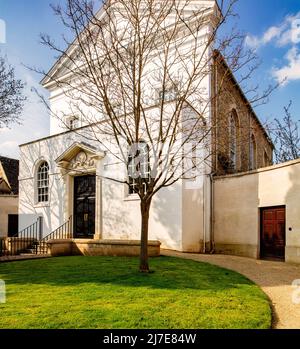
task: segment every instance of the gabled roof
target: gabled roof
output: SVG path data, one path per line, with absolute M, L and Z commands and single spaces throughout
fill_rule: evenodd
M 18 180 L 19 172 L 19 160 L 17 160 L 5 157 L 0 156 L 0 180 L 5 181 L 8 187 L 10 188 L 11 192 L 10 194 L 14 195 L 18 195 L 19 191 L 19 184 Z M 2 170 L 3 170 L 3 174 L 1 175 Z
M 64 64 L 68 61 L 68 57 L 75 53 L 76 53 L 76 49 L 78 42 L 78 38 L 76 37 L 73 41 L 66 49 L 64 53 L 62 53 L 60 57 L 55 61 L 53 65 L 40 82 L 40 83 L 44 88 L 48 88 L 47 84 L 52 82 L 51 78 L 55 75 L 60 73 L 65 70 L 64 68 Z M 105 14 L 104 5 L 102 5 L 98 12 L 94 15 L 100 19 L 105 16 L 103 15 Z M 84 35 L 84 30 L 83 32 L 78 35 Z
M 56 75 L 58 76 L 57 81 L 63 76 L 70 76 L 70 71 L 65 68 L 69 64 L 69 57 L 75 54 L 78 49 L 77 47 L 78 43 L 78 36 L 73 41 L 65 50 L 60 56 L 54 63 L 53 65 L 40 82 L 40 83 L 44 88 L 49 89 L 53 82 L 56 83 L 54 78 Z M 115 0 L 104 0 L 102 5 L 98 11 L 94 16 L 100 19 L 104 18 L 106 15 L 105 4 L 109 2 L 113 2 Z M 215 1 L 212 9 L 215 5 L 218 16 L 222 17 L 223 15 L 219 6 L 218 1 Z M 205 2 L 213 2 L 214 0 L 194 0 L 200 2 L 204 1 Z M 85 34 L 86 30 L 83 30 L 79 35 L 80 37 Z M 208 11 L 212 8 L 204 8 L 205 11 Z

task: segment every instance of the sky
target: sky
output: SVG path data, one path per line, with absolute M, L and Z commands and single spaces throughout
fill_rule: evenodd
M 36 88 L 47 97 L 47 93 L 39 85 L 41 77 L 25 67 L 27 66 L 41 68 L 45 70 L 49 69 L 55 61 L 55 57 L 53 53 L 39 43 L 39 33 L 47 33 L 59 42 L 64 29 L 60 22 L 53 14 L 49 4 L 52 0 L 0 0 L 0 55 L 6 55 L 9 62 L 15 67 L 17 76 L 26 82 L 26 88 L 25 92 L 28 98 L 22 114 L 22 125 L 11 125 L 10 128 L 0 129 L 0 155 L 18 158 L 20 153 L 17 145 L 49 135 L 49 115 L 31 88 Z M 262 121 L 269 120 L 282 117 L 284 106 L 288 105 L 290 100 L 293 102 L 292 112 L 297 121 L 300 116 L 300 0 L 239 0 L 234 11 L 239 15 L 234 20 L 239 30 L 245 33 L 247 37 L 245 45 L 254 49 L 262 62 L 260 67 L 255 76 L 255 80 L 263 87 L 284 80 L 280 87 L 272 95 L 268 104 L 256 108 L 256 112 Z M 6 31 L 6 41 L 1 40 L 1 24 L 5 23 Z

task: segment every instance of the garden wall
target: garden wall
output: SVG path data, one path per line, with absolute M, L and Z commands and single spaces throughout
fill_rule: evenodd
M 288 262 L 300 263 L 300 160 L 296 160 L 290 162 L 261 169 L 256 171 L 229 176 L 216 178 L 214 182 L 214 233 L 215 249 L 217 253 L 232 254 L 245 256 L 256 258 L 260 258 L 260 212 L 262 208 L 285 206 L 286 210 L 286 236 L 285 259 Z

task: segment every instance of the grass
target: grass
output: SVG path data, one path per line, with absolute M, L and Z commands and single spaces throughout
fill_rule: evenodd
M 259 288 L 246 278 L 236 273 L 203 263 L 166 257 L 151 259 L 151 266 L 155 273 L 146 275 L 140 274 L 137 270 L 138 262 L 137 258 L 99 257 L 65 257 L 59 258 L 15 262 L 0 264 L 0 278 L 6 282 L 7 294 L 7 304 L 0 304 L 0 329 L 92 329 L 96 328 L 107 329 L 143 329 L 180 329 L 220 329 L 227 328 L 260 329 L 271 328 L 271 311 L 267 297 Z

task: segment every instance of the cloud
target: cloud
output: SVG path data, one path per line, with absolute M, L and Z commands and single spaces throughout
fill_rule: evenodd
M 300 55 L 299 51 L 296 47 L 292 47 L 288 52 L 285 57 L 288 62 L 288 64 L 287 65 L 280 68 L 273 68 L 272 74 L 275 79 L 284 86 L 285 85 L 292 81 L 299 80 L 300 78 Z
M 14 141 L 7 141 L 2 143 L 1 144 L 1 155 L 10 157 L 15 158 L 19 158 L 19 155 L 17 150 L 18 148 L 18 142 Z
M 280 25 L 276 26 L 272 26 L 265 31 L 261 36 L 247 35 L 246 38 L 245 43 L 248 47 L 252 48 L 257 49 L 272 42 L 274 42 L 277 46 L 281 47 L 290 44 L 294 45 L 300 43 L 300 11 L 294 15 L 290 15 L 286 16 L 284 20 Z
M 300 42 L 300 12 L 295 14 L 286 16 L 282 22 L 278 25 L 269 27 L 261 36 L 247 35 L 245 43 L 249 48 L 257 49 L 266 45 L 271 44 L 278 48 L 289 47 L 287 52 L 284 57 L 286 62 L 283 62 L 281 67 L 274 67 L 271 69 L 271 73 L 274 79 L 283 86 L 287 85 L 289 82 L 293 81 L 300 80 L 300 53 L 297 46 Z
M 277 27 L 276 26 L 272 26 L 260 37 L 249 35 L 246 36 L 246 40 L 245 41 L 246 45 L 252 48 L 256 49 L 269 43 L 275 39 L 279 42 L 284 34 L 285 30 L 285 26 L 281 26 Z
M 289 29 L 284 31 L 280 37 L 278 41 L 278 45 L 280 46 L 284 46 L 289 44 L 293 44 L 294 45 L 300 43 L 300 13 L 296 14 L 298 15 L 293 16 L 289 16 L 287 19 L 288 27 Z

